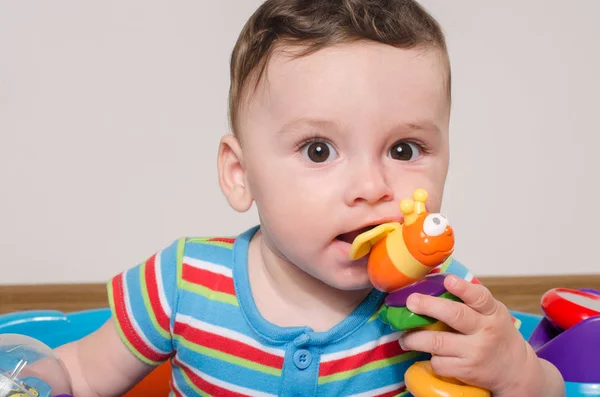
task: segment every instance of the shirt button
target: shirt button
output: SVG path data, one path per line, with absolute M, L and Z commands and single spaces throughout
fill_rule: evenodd
M 311 353 L 307 350 L 303 349 L 296 351 L 293 358 L 294 359 L 294 363 L 296 367 L 302 370 L 307 368 L 311 363 L 312 359 Z

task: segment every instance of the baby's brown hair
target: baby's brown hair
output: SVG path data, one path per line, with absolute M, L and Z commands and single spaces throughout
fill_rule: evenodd
M 251 79 L 255 89 L 259 83 L 275 47 L 280 44 L 295 45 L 302 49 L 294 55 L 301 56 L 308 55 L 328 46 L 362 40 L 369 40 L 405 49 L 421 47 L 438 49 L 445 59 L 447 66 L 447 89 L 450 96 L 450 69 L 445 38 L 439 24 L 423 7 L 413 0 L 266 0 L 255 12 L 243 27 L 232 53 L 230 67 L 229 120 L 233 133 L 237 135 L 237 119 L 244 92 Z

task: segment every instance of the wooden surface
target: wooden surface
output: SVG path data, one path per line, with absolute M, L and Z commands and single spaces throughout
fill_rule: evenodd
M 63 284 L 59 285 L 35 285 L 13 286 L 0 286 L 0 313 L 4 313 L 16 311 L 45 309 L 52 310 L 59 310 L 65 312 L 69 312 L 104 307 L 108 306 L 106 287 L 104 284 Z
M 0 313 L 38 309 L 59 310 L 65 312 L 77 311 L 94 308 L 107 307 L 107 301 L 106 288 L 104 284 L 78 284 L 68 285 L 59 285 L 0 286 Z M 480 277 L 482 283 L 488 287 L 497 299 L 505 303 L 510 309 L 540 314 L 540 300 L 543 293 L 552 288 L 558 287 L 573 288 L 591 288 L 600 289 L 600 274 L 596 275 L 564 276 L 504 277 Z

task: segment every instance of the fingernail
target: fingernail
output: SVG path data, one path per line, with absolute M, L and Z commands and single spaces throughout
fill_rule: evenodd
M 454 287 L 456 286 L 458 281 L 456 276 L 452 275 L 447 277 L 448 283 L 448 284 L 450 287 Z
M 400 346 L 402 349 L 402 350 L 406 350 L 406 347 L 404 343 L 404 335 L 401 335 L 399 338 L 399 342 Z
M 407 300 L 407 307 L 410 309 L 408 310 L 414 311 L 418 306 L 421 298 L 420 298 L 419 294 L 415 293 L 412 293 Z

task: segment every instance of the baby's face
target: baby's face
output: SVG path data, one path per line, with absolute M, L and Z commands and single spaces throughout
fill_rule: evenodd
M 411 198 L 415 188 L 424 188 L 429 192 L 428 211 L 439 211 L 448 165 L 448 145 L 449 103 L 444 62 L 436 50 L 404 50 L 378 44 L 362 42 L 328 48 L 308 56 L 294 59 L 276 51 L 269 63 L 265 77 L 240 113 L 239 126 L 247 182 L 260 215 L 263 237 L 269 248 L 277 255 L 326 283 L 340 289 L 361 289 L 369 286 L 365 258 L 353 262 L 348 257 L 352 239 L 367 226 L 402 219 L 399 204 L 402 198 Z

